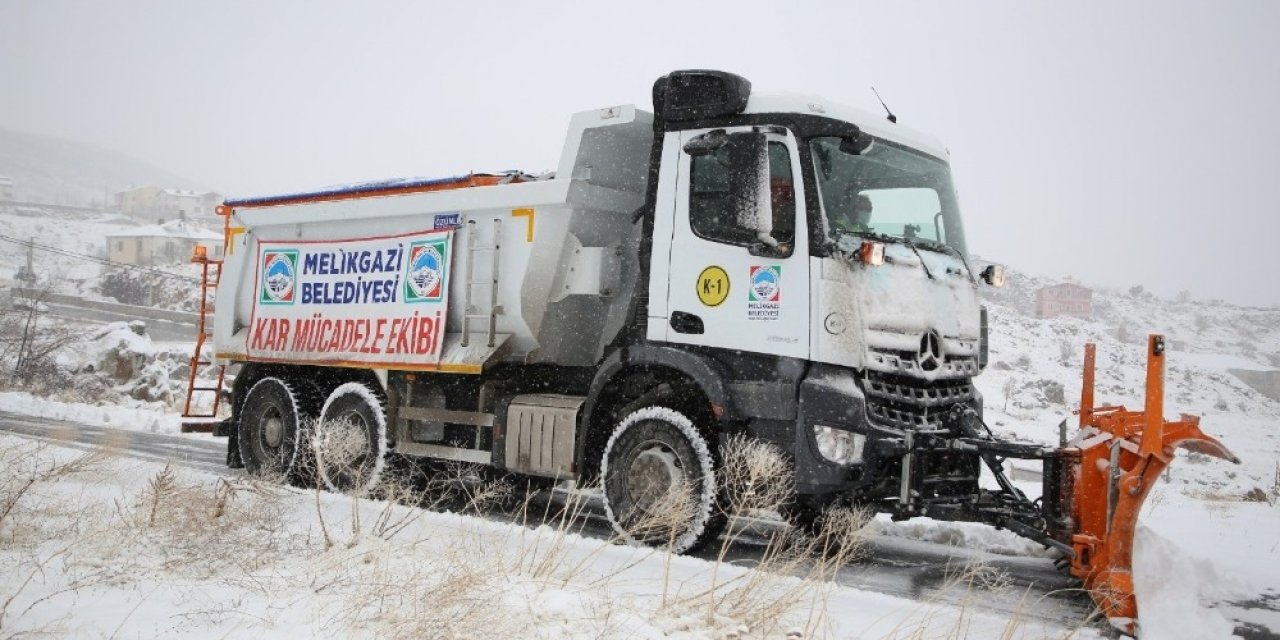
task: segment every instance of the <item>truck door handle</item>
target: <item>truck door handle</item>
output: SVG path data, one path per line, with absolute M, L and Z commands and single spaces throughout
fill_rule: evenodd
M 670 317 L 669 323 L 672 329 L 679 333 L 692 334 L 704 334 L 704 321 L 698 316 L 694 314 L 680 311 L 674 311 Z

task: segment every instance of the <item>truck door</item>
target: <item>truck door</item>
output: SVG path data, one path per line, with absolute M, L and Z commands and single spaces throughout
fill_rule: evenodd
M 666 336 L 668 342 L 732 349 L 800 358 L 809 356 L 809 264 L 803 190 L 797 144 L 792 134 L 767 134 L 773 238 L 778 241 L 779 250 L 761 252 L 757 232 L 744 228 L 734 217 L 728 167 L 724 155 L 715 153 L 692 156 L 683 149 L 688 142 L 709 130 L 695 130 L 680 133 L 669 260 Z M 728 134 L 750 127 L 728 128 Z M 655 261 L 659 257 L 655 241 Z

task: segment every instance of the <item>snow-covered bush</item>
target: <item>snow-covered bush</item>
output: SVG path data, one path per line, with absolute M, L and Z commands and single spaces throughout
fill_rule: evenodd
M 132 267 L 111 267 L 103 270 L 95 288 L 96 292 L 104 297 L 126 304 L 192 312 L 198 311 L 200 290 L 199 281 L 200 273 L 196 264 L 167 265 L 162 269 L 143 269 Z

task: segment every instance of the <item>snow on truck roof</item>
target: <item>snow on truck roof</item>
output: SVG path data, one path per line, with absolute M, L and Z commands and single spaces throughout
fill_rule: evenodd
M 820 96 L 809 94 L 752 92 L 744 113 L 806 113 L 848 122 L 855 125 L 868 134 L 907 146 L 945 160 L 949 160 L 949 152 L 936 137 L 903 125 L 889 122 L 885 116 L 872 113 L 859 108 L 831 101 Z
M 295 204 L 316 201 L 331 201 L 374 196 L 437 191 L 457 188 L 528 182 L 547 179 L 548 175 L 534 175 L 512 170 L 498 173 L 473 173 L 450 177 L 434 178 L 417 177 L 409 178 L 397 178 L 328 187 L 312 191 L 289 193 L 261 197 L 226 200 L 225 205 L 232 207 L 256 207 Z
M 540 181 L 553 178 L 554 174 L 527 174 L 520 171 L 512 170 L 498 173 L 472 173 L 448 177 L 428 178 L 424 177 L 398 178 L 334 186 L 315 190 L 258 197 L 225 200 L 225 206 L 240 208 L 264 207 L 447 190 L 460 188 Z M 888 122 L 886 118 L 857 108 L 829 101 L 817 95 L 785 93 L 756 93 L 751 94 L 744 112 L 751 114 L 778 113 L 806 113 L 848 122 L 874 136 L 898 143 L 945 160 L 949 158 L 949 152 L 935 137 L 899 124 Z M 618 109 L 651 115 L 630 105 L 605 109 L 611 113 Z M 583 112 L 593 121 L 598 119 L 600 109 Z M 582 134 L 571 130 L 570 136 Z M 587 128 L 601 125 L 593 123 Z

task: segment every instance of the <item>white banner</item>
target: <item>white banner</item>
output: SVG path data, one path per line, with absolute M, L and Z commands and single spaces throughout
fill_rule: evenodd
M 367 365 L 381 368 L 432 369 L 439 364 L 446 325 L 452 230 L 415 232 L 396 236 L 323 241 L 258 241 L 255 302 L 248 334 L 248 354 L 251 360 L 326 365 Z

